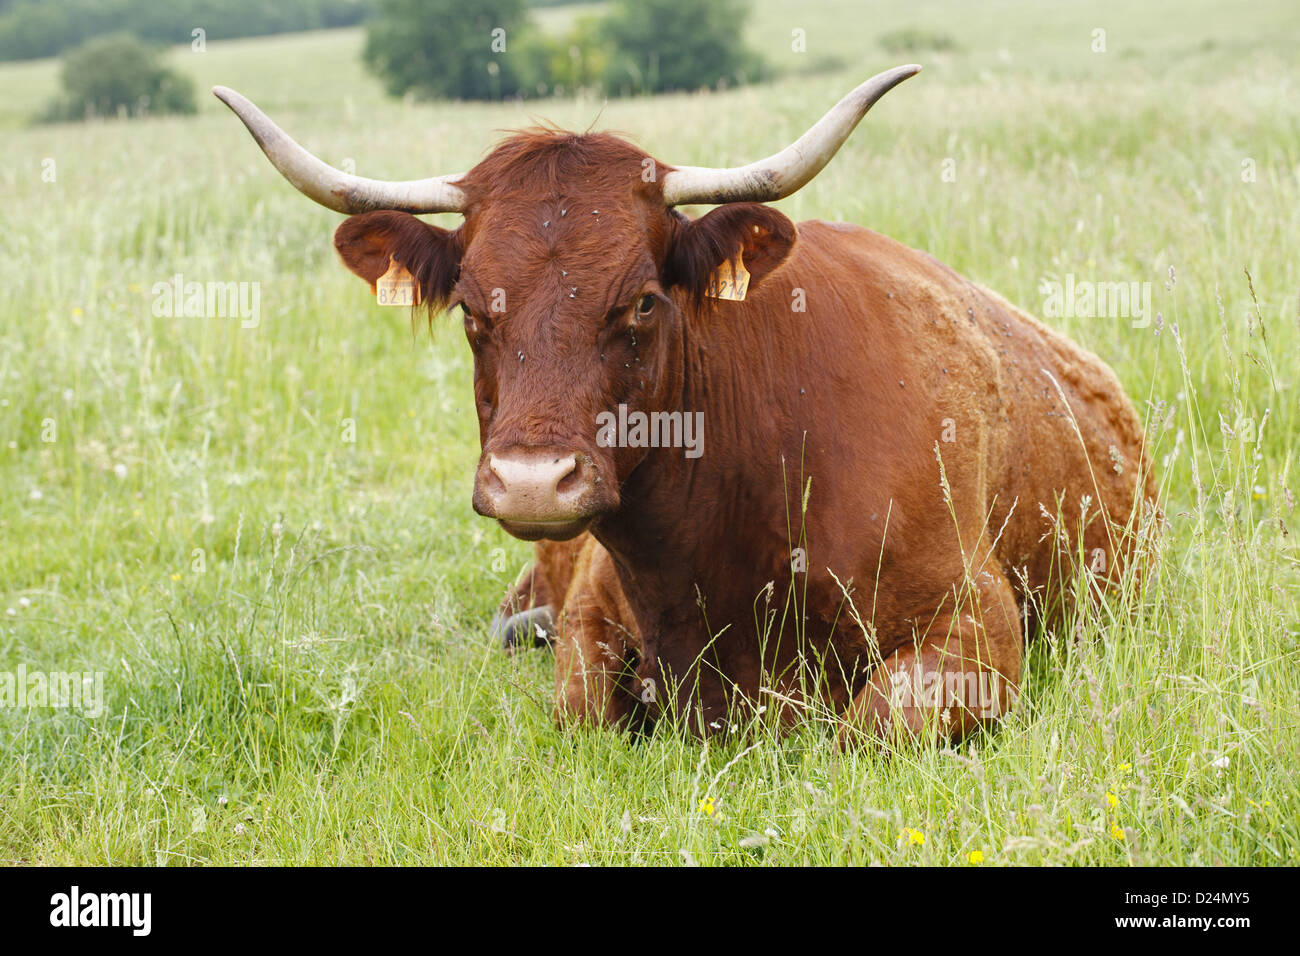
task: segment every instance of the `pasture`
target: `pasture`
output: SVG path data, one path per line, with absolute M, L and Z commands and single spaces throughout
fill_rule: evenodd
M 1300 863 L 1300 525 L 1296 512 L 1300 355 L 1300 16 L 1291 0 L 1088 5 L 930 2 L 898 5 L 760 0 L 746 29 L 754 46 L 784 72 L 774 83 L 724 92 L 602 102 L 582 97 L 493 105 L 388 100 L 358 62 L 363 33 L 346 30 L 176 48 L 170 59 L 203 89 L 198 117 L 41 126 L 25 122 L 57 88 L 57 63 L 0 64 L 0 270 L 0 671 L 102 672 L 104 712 L 0 706 L 0 861 L 9 864 L 913 864 L 1267 865 Z M 375 178 L 408 179 L 470 167 L 505 130 L 541 120 L 622 131 L 666 162 L 723 165 L 750 161 L 789 143 L 845 92 L 875 72 L 914 60 L 926 69 L 879 103 L 824 172 L 779 207 L 795 221 L 816 217 L 860 223 L 923 250 L 1062 329 L 1112 365 L 1149 425 L 1168 521 L 1159 565 L 1137 600 L 1106 602 L 1031 649 L 1023 697 L 1002 728 L 953 750 L 837 753 L 828 723 L 811 718 L 790 734 L 699 741 L 662 726 L 646 740 L 553 726 L 548 652 L 501 653 L 485 632 L 497 602 L 532 552 L 469 508 L 478 445 L 469 350 L 455 321 L 413 328 L 404 309 L 381 309 L 332 251 L 338 216 L 302 198 L 271 169 L 235 117 L 205 91 L 216 82 L 244 92 L 317 156 Z M 1148 283 L 1154 315 L 1047 315 L 1043 282 Z M 256 283 L 257 314 L 193 316 L 159 307 L 159 284 Z M 958 50 L 885 52 L 879 37 L 905 29 L 950 35 Z M 541 17 L 554 28 L 580 13 L 560 7 Z M 807 53 L 790 49 L 793 29 L 805 30 Z

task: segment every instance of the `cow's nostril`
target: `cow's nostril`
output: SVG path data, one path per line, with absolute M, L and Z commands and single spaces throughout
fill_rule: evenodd
M 485 491 L 494 498 L 505 495 L 506 487 L 504 481 L 497 468 L 495 456 L 490 455 L 488 461 L 488 469 L 485 478 Z
M 569 459 L 572 463 L 572 467 L 560 477 L 556 487 L 557 495 L 567 495 L 581 490 L 584 483 L 585 464 L 578 455 Z

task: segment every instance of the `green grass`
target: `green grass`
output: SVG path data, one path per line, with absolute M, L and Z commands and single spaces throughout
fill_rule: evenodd
M 622 130 L 669 162 L 725 164 L 780 148 L 854 83 L 896 62 L 876 39 L 908 29 L 956 38 L 959 51 L 916 55 L 927 69 L 880 104 L 821 177 L 779 206 L 789 215 L 857 221 L 919 248 L 1039 313 L 1043 277 L 1151 282 L 1162 331 L 1114 318 L 1051 321 L 1109 361 L 1152 423 L 1169 521 L 1160 567 L 1131 609 L 1112 602 L 1075 621 L 1076 637 L 1032 649 L 1024 698 L 999 732 L 953 751 L 837 754 L 831 728 L 812 720 L 787 737 L 701 742 L 663 731 L 640 743 L 614 733 L 561 731 L 550 722 L 550 655 L 505 657 L 490 644 L 483 625 L 530 551 L 469 509 L 477 439 L 464 337 L 448 323 L 412 336 L 404 313 L 376 308 L 363 285 L 336 263 L 329 239 L 340 218 L 300 197 L 272 171 L 237 121 L 212 99 L 196 118 L 25 127 L 57 83 L 48 62 L 1 66 L 4 222 L 0 244 L 0 669 L 104 671 L 107 713 L 0 707 L 0 861 L 30 863 L 963 863 L 975 849 L 993 864 L 1294 864 L 1300 861 L 1300 573 L 1294 540 L 1300 332 L 1300 75 L 1291 45 L 1299 18 L 1292 2 L 1059 5 L 920 3 L 863 12 L 859 3 L 802 4 L 796 18 L 764 0 L 745 29 L 786 76 L 773 85 L 717 94 L 609 102 L 575 99 L 492 106 L 391 102 L 359 67 L 357 30 L 241 41 L 172 55 L 199 82 L 241 88 L 321 157 L 376 177 L 407 178 L 472 166 L 499 134 L 537 118 Z M 260 282 L 262 322 L 153 316 L 151 287 L 180 272 L 189 280 Z M 808 54 L 789 52 L 793 28 L 807 30 Z M 1107 53 L 1090 52 L 1092 28 L 1107 29 Z

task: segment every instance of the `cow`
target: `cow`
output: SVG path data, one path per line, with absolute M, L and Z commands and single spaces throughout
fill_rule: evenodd
M 372 286 L 396 269 L 410 276 L 429 315 L 459 311 L 471 352 L 481 454 L 474 477 L 473 508 L 518 538 L 539 543 L 537 565 L 513 597 L 534 616 L 501 626 L 513 642 L 543 632 L 556 646 L 556 711 L 561 720 L 642 729 L 674 715 L 702 735 L 737 730 L 763 712 L 783 723 L 811 713 L 834 716 L 842 745 L 884 739 L 955 740 L 998 723 L 1018 694 L 1027 637 L 1140 564 L 1159 505 L 1142 423 L 1112 370 L 1098 358 L 991 291 L 911 248 L 855 224 L 792 221 L 766 203 L 791 195 L 821 171 L 878 98 L 920 70 L 906 65 L 877 75 L 848 94 L 795 142 L 765 159 L 732 169 L 669 165 L 612 133 L 533 128 L 512 133 L 466 173 L 402 182 L 373 181 L 332 169 L 298 145 L 249 100 L 222 86 L 213 92 L 239 116 L 274 166 L 304 195 L 347 217 L 333 240 L 344 265 Z M 444 229 L 415 217 L 433 211 L 463 214 L 457 229 Z M 683 448 L 682 423 L 700 425 L 693 444 Z M 677 207 L 713 205 L 696 219 Z

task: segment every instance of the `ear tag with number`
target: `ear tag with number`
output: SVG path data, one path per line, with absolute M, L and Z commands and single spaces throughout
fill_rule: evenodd
M 713 272 L 705 292 L 706 296 L 724 300 L 741 301 L 745 299 L 751 275 L 745 268 L 742 255 L 743 247 L 732 258 L 725 261 Z
M 390 256 L 390 266 L 387 272 L 377 280 L 375 292 L 378 306 L 386 306 L 411 307 L 419 304 L 419 293 L 414 279 L 405 267 Z

